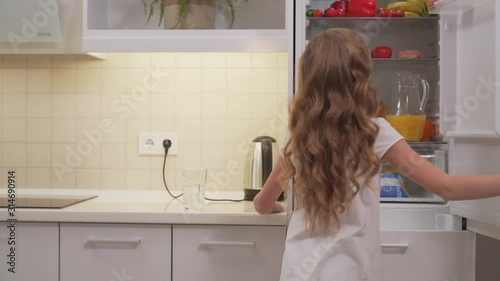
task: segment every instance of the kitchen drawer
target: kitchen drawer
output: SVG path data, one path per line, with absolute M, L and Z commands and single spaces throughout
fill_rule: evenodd
M 59 228 L 57 223 L 16 223 L 14 228 L 9 226 L 9 222 L 0 222 L 0 281 L 20 281 L 31 280 L 58 281 L 59 264 Z M 14 254 L 15 260 L 7 256 L 11 254 L 11 247 L 15 248 Z M 8 271 L 11 266 L 15 266 L 15 274 Z M 6 264 L 12 261 L 16 264 Z
M 73 224 L 69 223 L 60 225 L 60 270 L 60 281 L 84 281 L 137 280 L 171 281 L 171 225 L 141 225 L 119 224 Z
M 468 281 L 475 280 L 475 234 L 467 231 L 383 231 L 381 234 L 382 250 L 382 259 L 384 274 L 384 281 L 459 281 Z
M 194 280 L 215 281 L 253 281 L 257 280 L 264 281 L 275 281 L 279 279 L 282 257 L 284 252 L 285 236 L 285 226 L 276 227 L 272 226 L 207 226 L 173 225 L 173 280 L 178 281 Z

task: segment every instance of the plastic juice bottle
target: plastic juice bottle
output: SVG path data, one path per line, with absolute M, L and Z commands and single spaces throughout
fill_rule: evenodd
M 386 119 L 393 127 L 395 129 L 408 141 L 418 141 L 422 138 L 426 117 L 425 115 L 406 115 L 402 116 L 396 115 L 386 115 Z

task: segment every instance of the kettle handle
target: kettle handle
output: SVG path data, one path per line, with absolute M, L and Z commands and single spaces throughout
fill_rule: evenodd
M 271 172 L 273 163 L 272 147 L 272 143 L 269 139 L 265 139 L 261 142 L 262 146 L 262 157 L 263 161 L 262 166 L 263 171 L 262 172 L 262 185 L 263 187 L 268 178 Z
M 425 108 L 428 100 L 429 94 L 429 89 L 430 87 L 428 81 L 424 79 L 420 79 L 421 81 L 422 86 L 423 90 L 422 99 L 421 101 L 420 108 L 422 111 L 425 111 Z

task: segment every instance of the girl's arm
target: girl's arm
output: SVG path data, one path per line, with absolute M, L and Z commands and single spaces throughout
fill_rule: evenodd
M 421 157 L 408 145 L 406 141 L 402 140 L 392 146 L 385 154 L 383 158 L 395 167 L 400 172 L 411 180 L 446 200 L 469 200 L 500 196 L 500 176 L 468 176 L 448 175 L 444 172 Z
M 282 171 L 283 167 L 284 159 L 280 156 L 275 166 L 272 170 L 263 188 L 257 195 L 254 199 L 254 206 L 257 212 L 261 214 L 277 213 L 282 211 L 285 207 L 276 201 L 283 191 L 282 187 L 280 185 L 277 181 L 277 177 Z

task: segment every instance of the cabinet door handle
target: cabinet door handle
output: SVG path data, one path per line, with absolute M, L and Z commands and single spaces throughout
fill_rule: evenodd
M 203 246 L 226 246 L 245 247 L 255 247 L 256 242 L 237 242 L 219 241 L 202 241 L 200 244 Z
M 88 239 L 87 242 L 88 244 L 93 246 L 106 245 L 114 245 L 133 246 L 137 246 L 141 243 L 141 239 L 127 239 L 123 240 L 115 239 Z
M 395 250 L 406 251 L 409 247 L 411 245 L 407 244 L 381 244 L 382 251 L 383 250 Z

